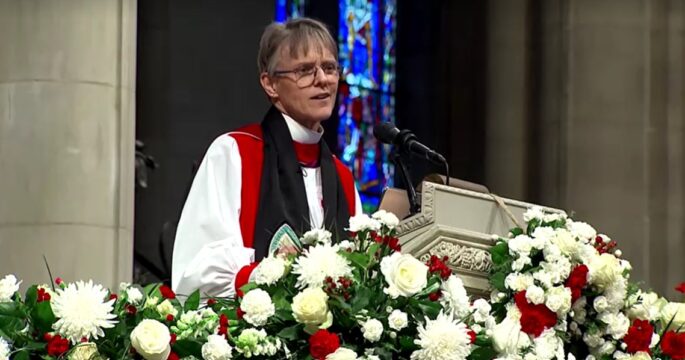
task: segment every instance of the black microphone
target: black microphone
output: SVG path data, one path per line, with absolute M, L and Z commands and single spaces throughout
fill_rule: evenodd
M 387 144 L 393 144 L 399 147 L 439 165 L 443 165 L 447 163 L 445 158 L 440 154 L 424 145 L 418 141 L 415 135 L 408 130 L 400 130 L 392 124 L 387 122 L 385 122 L 374 126 L 373 133 L 376 138 L 380 141 Z

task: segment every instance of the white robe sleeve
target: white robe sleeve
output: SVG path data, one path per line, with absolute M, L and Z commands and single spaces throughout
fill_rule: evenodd
M 254 261 L 254 249 L 244 247 L 239 223 L 241 191 L 241 159 L 236 140 L 229 136 L 223 135 L 215 140 L 210 146 L 195 177 L 179 221 L 174 245 L 172 269 L 172 288 L 180 295 L 188 295 L 199 288 L 202 296 L 228 297 L 235 295 L 234 284 L 235 276 L 242 267 Z
M 355 185 L 355 214 L 351 214 L 351 216 L 360 215 L 363 213 L 363 210 L 361 201 L 359 193 Z

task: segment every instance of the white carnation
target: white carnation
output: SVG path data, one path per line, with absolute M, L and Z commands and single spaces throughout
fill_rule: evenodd
M 685 303 L 670 302 L 663 307 L 661 314 L 661 319 L 664 326 L 670 322 L 669 330 L 685 329 Z
M 367 215 L 362 213 L 363 214 L 356 215 L 350 218 L 349 223 L 349 231 L 353 232 L 370 231 L 377 231 L 381 228 L 381 223 L 377 220 L 371 218 Z
M 587 223 L 574 221 L 567 222 L 567 227 L 573 236 L 586 243 L 594 240 L 597 235 L 597 233 L 595 229 Z
M 125 290 L 126 291 L 126 295 L 129 302 L 130 303 L 137 306 L 141 304 L 143 299 L 143 295 L 141 291 L 136 287 L 130 287 Z
M 551 240 L 553 244 L 557 246 L 560 249 L 561 253 L 567 256 L 573 257 L 577 255 L 579 247 L 579 244 L 571 232 L 565 229 L 557 229 L 554 236 Z
M 533 245 L 534 248 L 540 250 L 551 243 L 553 237 L 556 236 L 556 231 L 554 228 L 547 226 L 538 227 L 533 231 L 532 236 L 534 240 Z
M 399 331 L 406 327 L 408 324 L 408 317 L 406 313 L 400 310 L 394 309 L 388 317 L 389 328 Z
M 524 221 L 528 223 L 535 219 L 542 220 L 544 219 L 545 214 L 542 208 L 538 206 L 534 206 L 530 208 L 523 214 Z
M 590 283 L 595 285 L 602 289 L 606 288 L 622 276 L 622 271 L 619 260 L 618 258 L 611 254 L 605 253 L 592 259 L 588 265 L 589 271 L 588 279 Z
M 372 218 L 378 220 L 382 224 L 389 228 L 389 229 L 393 229 L 399 224 L 399 220 L 395 214 L 388 212 L 384 210 L 379 210 L 371 216 Z
M 303 234 L 302 238 L 302 242 L 307 245 L 318 244 L 316 243 L 326 244 L 331 244 L 332 235 L 329 231 L 322 229 L 313 229 Z
M 556 336 L 556 331 L 552 329 L 546 329 L 541 335 L 534 339 L 534 351 L 536 360 L 550 360 L 555 358 L 560 359 L 564 359 L 564 351 L 563 342 L 560 338 Z
M 606 324 L 606 333 L 611 336 L 616 340 L 622 339 L 626 334 L 630 326 L 630 320 L 622 313 L 601 313 L 597 316 L 599 320 Z
M 398 253 L 396 252 L 389 256 L 383 258 L 380 265 L 382 273 L 388 285 L 387 294 L 394 298 L 401 296 L 409 297 L 421 291 L 427 284 L 428 266 L 415 258 L 411 255 Z
M 545 293 L 543 289 L 538 286 L 534 285 L 531 285 L 526 291 L 526 299 L 530 302 L 534 304 L 541 304 L 545 302 Z
M 340 250 L 347 251 L 354 251 L 356 250 L 356 246 L 355 243 L 349 240 L 341 240 L 337 245 Z
M 220 335 L 210 335 L 207 340 L 207 342 L 203 345 L 201 350 L 203 359 L 208 360 L 230 360 L 232 357 L 232 347 L 228 343 L 224 337 Z
M 492 339 L 494 348 L 500 355 L 516 355 L 523 349 L 528 348 L 531 344 L 530 337 L 525 333 L 521 331 L 520 318 L 520 312 L 515 307 L 510 307 L 506 317 L 502 322 L 494 326 L 492 330 Z
M 347 348 L 341 347 L 339 347 L 336 351 L 330 354 L 328 354 L 325 358 L 325 360 L 357 360 L 358 358 L 356 353 L 352 350 Z
M 379 320 L 375 319 L 370 319 L 363 323 L 362 328 L 362 332 L 365 339 L 371 342 L 377 342 L 381 337 L 384 329 L 382 324 Z
M 10 345 L 4 338 L 0 337 L 0 360 L 9 360 L 9 356 L 11 351 L 11 349 Z
M 261 289 L 253 289 L 244 295 L 240 307 L 244 314 L 243 318 L 249 323 L 255 326 L 264 326 L 267 322 L 268 318 L 275 314 L 275 307 L 269 294 L 265 291 Z
M 478 299 L 473 302 L 471 309 L 473 313 L 473 318 L 476 323 L 483 323 L 487 321 L 490 317 L 491 305 L 484 299 Z
M 271 257 L 264 258 L 255 269 L 253 274 L 252 274 L 254 282 L 259 285 L 272 285 L 279 281 L 285 274 L 286 268 L 286 262 L 282 257 Z
M 534 285 L 534 281 L 533 276 L 527 273 L 524 274 L 520 273 L 510 273 L 505 279 L 505 286 L 510 289 L 517 292 L 525 290 L 530 287 Z
M 461 322 L 457 323 L 451 314 L 445 314 L 441 312 L 435 320 L 426 319 L 426 323 L 418 326 L 418 339 L 414 340 L 415 344 L 420 346 L 420 350 L 414 351 L 411 355 L 411 360 L 457 360 L 466 359 L 471 351 L 471 339 L 468 333 L 468 328 Z
M 514 256 L 516 255 L 523 256 L 529 256 L 532 250 L 532 246 L 533 240 L 528 235 L 522 234 L 508 240 L 508 246 L 510 254 Z
M 512 270 L 518 272 L 522 271 L 523 269 L 526 265 L 530 265 L 532 264 L 532 260 L 529 256 L 525 255 L 520 255 L 519 257 L 512 262 Z
M 306 249 L 302 255 L 297 258 L 292 270 L 293 274 L 299 275 L 296 286 L 301 289 L 308 287 L 322 287 L 326 278 L 330 277 L 336 281 L 339 277 L 351 277 L 352 270 L 348 261 L 342 256 L 338 254 L 338 247 L 330 244 L 321 244 Z
M 452 273 L 447 280 L 443 282 L 441 286 L 442 294 L 440 301 L 444 308 L 452 311 L 458 317 L 462 317 L 468 314 L 470 310 L 470 300 L 465 288 L 462 280 Z
M 571 307 L 571 302 L 572 296 L 571 291 L 569 288 L 562 286 L 558 286 L 552 288 L 548 290 L 546 297 L 547 297 L 545 304 L 549 309 L 555 312 L 559 315 L 563 317 L 570 311 Z
M 14 294 L 19 290 L 19 285 L 21 284 L 14 275 L 10 274 L 5 276 L 4 278 L 0 280 L 0 303 L 5 302 L 9 302 Z
M 169 330 L 166 326 L 158 321 L 149 319 L 144 319 L 134 328 L 130 335 L 131 345 L 145 360 L 166 360 L 171 351 L 170 343 L 171 337 Z
M 80 281 L 75 284 L 70 282 L 64 289 L 57 289 L 57 295 L 51 302 L 53 313 L 58 320 L 52 325 L 53 329 L 64 338 L 69 339 L 73 345 L 77 343 L 83 338 L 90 339 L 97 339 L 105 334 L 103 329 L 112 328 L 117 322 L 116 315 L 112 313 L 114 300 L 108 300 L 108 291 L 98 284 L 94 285 L 92 280 L 87 282 Z

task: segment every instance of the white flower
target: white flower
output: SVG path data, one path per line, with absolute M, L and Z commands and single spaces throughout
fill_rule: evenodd
M 543 218 L 543 222 L 548 223 L 553 222 L 558 220 L 562 220 L 567 218 L 567 215 L 564 213 L 551 213 L 549 214 L 545 214 Z
M 347 348 L 339 347 L 336 351 L 326 356 L 325 360 L 357 360 L 358 358 L 356 353 L 352 350 Z
M 525 234 L 522 234 L 508 240 L 508 244 L 509 252 L 512 256 L 516 255 L 528 257 L 532 249 L 533 239 Z
M 606 331 L 607 335 L 611 336 L 616 340 L 622 339 L 626 334 L 630 326 L 630 322 L 628 318 L 622 313 L 601 313 L 598 315 L 598 319 L 607 325 Z
M 408 317 L 406 313 L 400 310 L 394 309 L 388 317 L 389 328 L 399 331 L 406 327 L 408 324 Z
M 470 310 L 470 300 L 464 287 L 462 280 L 453 274 L 452 273 L 447 280 L 442 283 L 441 288 L 443 296 L 439 299 L 444 309 L 451 310 L 458 317 L 462 317 L 468 314 Z
M 546 329 L 541 335 L 534 339 L 534 351 L 536 360 L 550 360 L 556 357 L 558 359 L 564 359 L 564 353 L 563 342 L 556 334 L 555 330 L 551 329 Z
M 610 285 L 620 277 L 622 277 L 622 272 L 619 259 L 611 254 L 605 253 L 592 259 L 588 265 L 589 270 L 588 279 L 590 283 L 596 285 L 601 289 L 603 289 Z
M 384 257 L 381 261 L 380 267 L 388 286 L 387 293 L 393 298 L 397 298 L 399 295 L 409 297 L 421 291 L 427 284 L 428 267 L 426 265 L 409 254 L 394 253 L 390 256 Z
M 527 273 L 524 274 L 520 273 L 510 273 L 505 279 L 505 286 L 510 289 L 516 291 L 516 292 L 525 290 L 530 287 L 534 285 L 534 281 L 533 276 Z
M 583 222 L 569 221 L 566 226 L 573 236 L 586 243 L 594 240 L 597 235 L 596 231 L 593 227 L 588 224 Z
M 545 293 L 543 289 L 538 286 L 534 285 L 531 285 L 526 291 L 526 299 L 530 302 L 534 304 L 541 304 L 545 302 Z
M 571 308 L 571 301 L 572 297 L 571 290 L 564 286 L 558 286 L 552 288 L 547 291 L 545 305 L 551 310 L 562 316 L 569 312 Z
M 281 257 L 270 257 L 264 258 L 255 269 L 253 275 L 255 283 L 259 285 L 273 285 L 284 276 L 286 269 L 286 261 Z
M 503 321 L 492 328 L 492 340 L 494 348 L 499 354 L 506 355 L 516 355 L 523 349 L 528 348 L 531 344 L 530 337 L 525 333 L 521 331 L 520 318 L 521 315 L 515 305 L 509 308 L 507 315 Z
M 11 274 L 5 276 L 0 282 L 0 303 L 5 302 L 9 302 L 14 294 L 19 290 L 19 286 L 21 282 L 18 282 L 16 277 Z
M 382 224 L 389 228 L 389 229 L 393 229 L 399 224 L 399 220 L 395 214 L 388 212 L 384 210 L 379 210 L 371 216 L 373 217 L 371 218 L 378 220 Z
M 609 307 L 608 309 L 615 312 L 621 310 L 625 305 L 627 294 L 627 280 L 623 277 L 619 277 L 618 279 L 605 289 L 604 295 L 607 299 L 607 302 Z
M 52 325 L 53 329 L 64 338 L 68 339 L 74 344 L 78 343 L 82 338 L 95 339 L 105 335 L 103 329 L 111 328 L 117 323 L 115 314 L 112 314 L 114 300 L 104 301 L 109 293 L 100 285 L 94 285 L 92 280 L 87 282 L 80 281 L 75 284 L 70 282 L 64 289 L 57 289 L 57 295 L 51 302 L 53 313 L 58 320 Z
M 651 292 L 647 293 L 643 293 L 637 294 L 632 302 L 627 314 L 632 319 L 636 319 L 654 321 L 659 319 L 662 310 L 667 302 L 664 298 L 660 298 L 656 293 Z
M 303 234 L 302 239 L 303 244 L 310 245 L 319 243 L 324 244 L 331 244 L 332 235 L 330 232 L 324 229 L 313 229 Z
M 98 352 L 97 345 L 94 343 L 89 342 L 87 343 L 83 343 L 76 345 L 70 353 L 68 357 L 69 360 L 92 360 L 101 359 Z M 0 359 L 2 359 L 1 355 Z
M 158 312 L 162 317 L 166 317 L 167 315 L 171 315 L 175 318 L 178 314 L 178 311 L 168 299 L 156 306 L 157 313 Z
M 669 329 L 672 330 L 681 329 L 682 332 L 685 327 L 685 303 L 671 302 L 665 305 L 661 313 L 661 319 L 663 324 L 665 325 L 671 322 Z
M 544 219 L 545 214 L 542 208 L 538 206 L 534 206 L 530 208 L 523 214 L 524 221 L 527 223 L 535 219 L 542 220 Z
M 136 287 L 130 287 L 125 290 L 129 302 L 134 305 L 140 305 L 143 299 L 143 295 L 141 291 Z
M 11 351 L 11 349 L 10 345 L 4 338 L 0 337 L 0 360 L 9 360 L 9 355 Z
M 356 215 L 350 218 L 349 223 L 349 231 L 353 232 L 357 232 L 369 230 L 372 231 L 376 231 L 380 229 L 381 225 L 379 221 L 371 218 L 367 215 L 362 213 L 363 214 Z
M 627 354 L 620 352 L 618 352 L 614 354 L 614 358 L 618 360 L 651 360 L 652 358 L 649 353 L 643 352 L 638 352 L 634 354 Z
M 336 245 L 340 248 L 339 249 L 346 251 L 348 250 L 352 251 L 356 250 L 356 246 L 355 243 L 349 240 L 342 240 Z
M 560 249 L 561 253 L 567 256 L 573 257 L 577 255 L 579 247 L 579 244 L 573 235 L 568 230 L 564 229 L 557 229 L 554 236 L 551 240 L 553 244 L 557 246 Z
M 307 248 L 302 255 L 297 258 L 292 270 L 292 273 L 299 275 L 297 281 L 297 287 L 301 289 L 308 287 L 322 287 L 326 278 L 330 277 L 336 281 L 339 277 L 351 277 L 352 270 L 348 261 L 342 256 L 338 254 L 338 247 L 330 244 L 323 244 Z
M 468 329 L 464 323 L 456 323 L 452 314 L 445 314 L 441 312 L 435 320 L 426 319 L 426 323 L 418 326 L 418 339 L 414 340 L 415 344 L 421 346 L 420 350 L 414 351 L 411 355 L 411 360 L 455 360 L 466 359 L 471 351 L 471 340 L 468 334 Z
M 597 296 L 594 300 L 593 304 L 593 308 L 599 313 L 607 312 L 609 308 L 608 302 L 605 296 Z
M 473 302 L 472 308 L 473 314 L 473 318 L 475 322 L 480 323 L 486 322 L 490 317 L 491 305 L 484 299 L 478 299 Z
M 513 261 L 512 266 L 512 270 L 518 272 L 520 272 L 527 265 L 528 265 L 532 264 L 532 260 L 529 256 L 525 255 L 520 255 L 518 258 Z
M 240 307 L 244 314 L 243 318 L 249 323 L 255 326 L 264 326 L 267 322 L 268 318 L 275 314 L 275 306 L 272 301 L 270 295 L 265 291 L 261 289 L 253 289 L 244 295 Z
M 587 313 L 585 307 L 587 304 L 587 298 L 584 296 L 582 296 L 574 302 L 572 306 L 573 314 L 572 316 L 573 320 L 579 324 L 584 324 L 586 319 Z
M 203 359 L 208 360 L 230 360 L 232 357 L 232 347 L 228 343 L 224 337 L 220 335 L 212 335 L 208 336 L 207 341 L 201 348 L 202 354 Z
M 292 310 L 296 321 L 304 324 L 313 330 L 316 328 L 326 328 L 332 324 L 332 314 L 329 310 L 327 303 L 328 299 L 328 295 L 320 288 L 308 288 L 297 294 L 293 299 Z
M 150 319 L 144 319 L 134 328 L 130 335 L 131 344 L 136 351 L 146 360 L 166 360 L 170 353 L 171 348 L 169 343 L 171 339 L 169 330 L 165 325 L 158 321 Z
M 370 342 L 374 342 L 379 341 L 381 337 L 384 329 L 382 324 L 379 320 L 375 319 L 370 319 L 363 323 L 361 328 L 364 338 Z
M 152 296 L 147 298 L 143 307 L 145 308 L 143 309 L 149 309 L 156 308 L 156 307 L 159 302 L 159 298 L 155 296 Z

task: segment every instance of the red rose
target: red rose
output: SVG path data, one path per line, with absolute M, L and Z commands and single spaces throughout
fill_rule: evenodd
M 586 265 L 579 265 L 572 270 L 565 284 L 566 287 L 570 288 L 572 295 L 572 304 L 581 296 L 582 289 L 587 285 L 587 277 L 589 269 Z
M 653 326 L 647 320 L 635 320 L 623 340 L 627 346 L 626 351 L 631 354 L 639 352 L 649 352 L 652 337 L 654 330 Z
M 520 324 L 523 332 L 524 332 L 537 338 L 545 329 L 554 327 L 557 322 L 557 315 L 543 304 L 530 304 L 525 297 L 525 291 L 522 291 L 514 295 L 515 302 L 521 313 Z
M 676 290 L 681 293 L 685 294 L 685 282 L 682 282 L 682 283 L 678 285 L 675 289 Z
M 667 331 L 663 336 L 661 340 L 661 346 L 662 352 L 666 355 L 670 356 L 672 360 L 681 360 L 685 359 L 685 333 L 677 333 L 673 331 Z
M 319 330 L 309 338 L 310 352 L 311 356 L 315 359 L 320 360 L 324 360 L 326 356 L 336 351 L 340 346 L 340 342 L 339 338 L 336 334 L 328 332 L 327 330 Z
M 58 357 L 65 353 L 69 350 L 69 342 L 67 339 L 63 339 L 60 335 L 54 335 L 49 341 L 46 346 L 47 352 L 50 356 Z
M 175 299 L 176 297 L 175 293 L 172 290 L 172 289 L 165 285 L 161 285 L 163 286 L 160 286 L 159 290 L 163 298 L 168 299 Z

